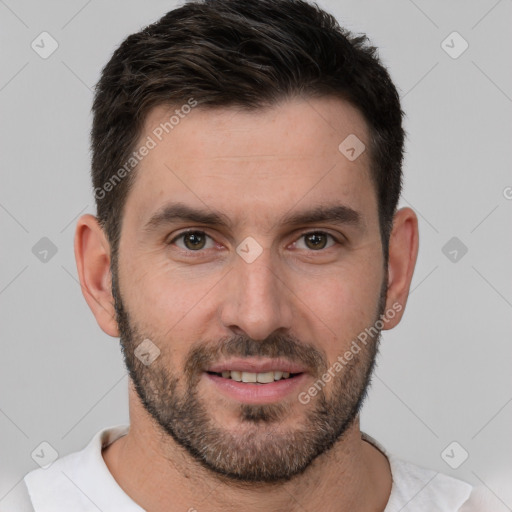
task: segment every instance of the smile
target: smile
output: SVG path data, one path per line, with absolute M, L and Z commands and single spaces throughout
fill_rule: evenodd
M 266 384 L 281 380 L 295 377 L 299 373 L 291 374 L 290 372 L 277 370 L 257 373 L 245 371 L 226 370 L 219 373 L 213 372 L 209 372 L 227 379 L 231 379 L 237 382 Z

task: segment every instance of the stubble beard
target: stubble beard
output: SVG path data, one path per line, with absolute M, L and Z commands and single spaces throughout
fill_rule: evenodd
M 381 332 L 372 337 L 332 380 L 328 396 L 325 391 L 328 387 L 319 386 L 318 394 L 305 406 L 297 400 L 265 405 L 239 404 L 237 429 L 225 429 L 213 419 L 197 390 L 205 362 L 217 361 L 220 355 L 240 356 L 283 357 L 305 364 L 319 382 L 328 367 L 324 356 L 315 348 L 289 336 L 273 336 L 263 341 L 256 341 L 244 336 L 234 336 L 214 345 L 198 344 L 187 355 L 183 372 L 169 370 L 174 367 L 162 354 L 147 367 L 135 356 L 135 349 L 142 340 L 149 338 L 159 347 L 166 347 L 166 341 L 153 338 L 149 332 L 142 332 L 131 319 L 121 298 L 116 272 L 113 270 L 112 286 L 124 360 L 140 402 L 158 427 L 202 466 L 220 478 L 238 482 L 273 484 L 289 480 L 305 471 L 317 457 L 329 451 L 353 423 L 359 413 L 367 394 L 375 364 Z M 292 410 L 297 414 L 297 408 L 304 408 L 303 418 L 297 426 L 284 429 L 282 423 Z M 384 311 L 387 282 L 382 285 L 376 322 Z

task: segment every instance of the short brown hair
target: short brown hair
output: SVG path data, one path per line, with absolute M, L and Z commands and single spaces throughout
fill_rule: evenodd
M 377 193 L 380 228 L 386 266 L 390 231 L 401 190 L 404 135 L 399 97 L 387 71 L 380 62 L 375 49 L 364 35 L 355 36 L 339 26 L 335 18 L 314 4 L 299 0 L 194 0 L 169 12 L 157 22 L 126 38 L 103 69 L 95 94 L 91 137 L 93 186 L 95 191 L 98 218 L 108 237 L 115 259 L 122 223 L 123 209 L 135 172 L 124 172 L 121 180 L 115 175 L 128 161 L 139 139 L 144 121 L 150 109 L 158 105 L 180 106 L 193 98 L 201 107 L 237 106 L 249 110 L 271 105 L 287 97 L 305 97 L 334 96 L 348 101 L 361 112 L 369 127 L 370 141 L 371 174 Z

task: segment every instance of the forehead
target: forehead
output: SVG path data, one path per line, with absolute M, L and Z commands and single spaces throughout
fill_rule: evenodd
M 249 111 L 233 108 L 204 108 L 200 106 L 181 110 L 179 106 L 158 106 L 149 112 L 138 145 L 146 144 L 151 138 L 153 147 L 139 163 L 133 187 L 128 196 L 126 212 L 144 220 L 166 203 L 173 200 L 224 211 L 228 215 L 247 220 L 257 215 L 260 220 L 273 219 L 301 202 L 303 206 L 339 202 L 358 210 L 366 208 L 376 199 L 369 173 L 370 159 L 367 149 L 355 160 L 350 159 L 339 148 L 345 139 L 367 145 L 369 139 L 367 125 L 358 110 L 343 100 L 330 98 L 290 100 L 268 108 Z

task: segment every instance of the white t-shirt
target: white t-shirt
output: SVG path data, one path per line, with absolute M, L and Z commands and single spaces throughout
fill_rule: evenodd
M 119 425 L 103 429 L 97 433 L 83 450 L 69 454 L 58 459 L 46 469 L 39 468 L 28 473 L 24 478 L 25 487 L 20 487 L 17 507 L 11 512 L 85 512 L 140 512 L 144 510 L 131 499 L 116 482 L 104 461 L 101 450 L 128 432 L 129 425 Z M 393 479 L 391 494 L 384 512 L 480 512 L 484 510 L 471 507 L 469 498 L 473 488 L 470 484 L 434 471 L 420 467 L 397 458 L 386 452 L 380 444 L 365 433 L 362 438 L 371 443 L 388 457 Z

